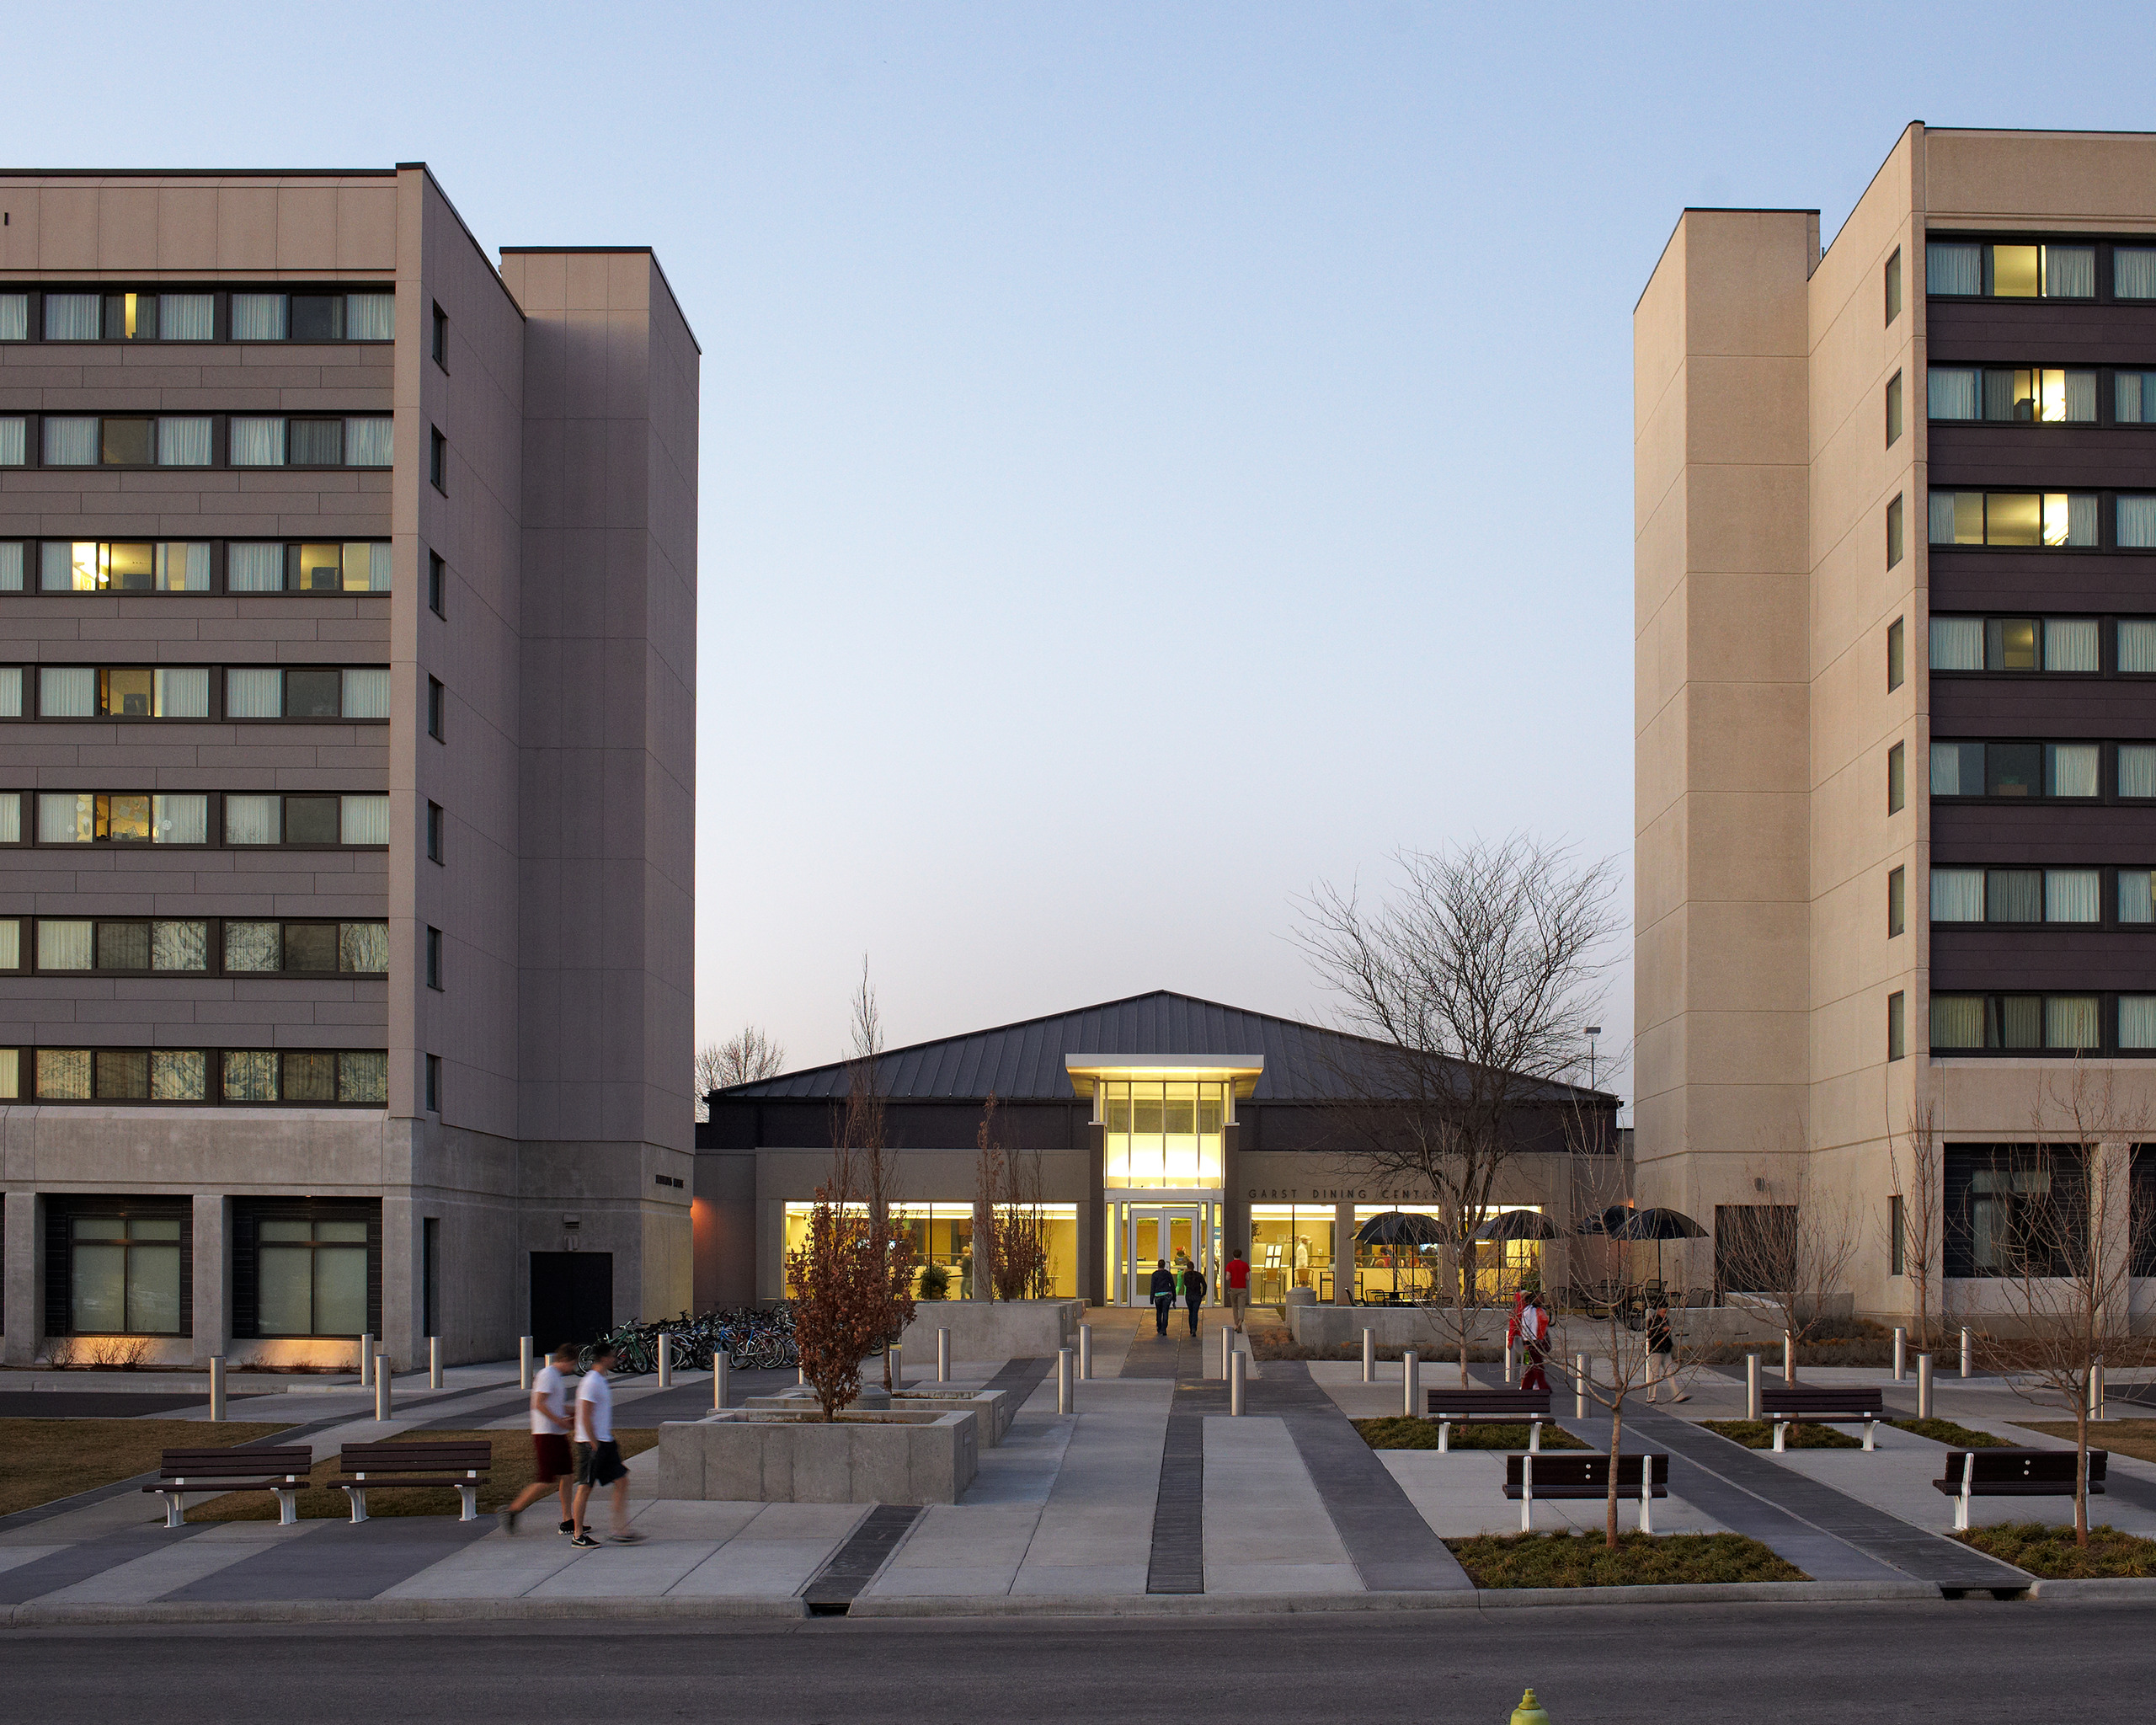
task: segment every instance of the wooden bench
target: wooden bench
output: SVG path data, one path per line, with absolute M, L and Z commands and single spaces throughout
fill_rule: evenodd
M 352 1523 L 367 1520 L 366 1496 L 369 1490 L 392 1487 L 453 1487 L 460 1493 L 462 1505 L 462 1521 L 478 1520 L 477 1494 L 491 1466 L 492 1445 L 483 1440 L 428 1442 L 393 1440 L 368 1444 L 345 1444 L 340 1451 L 340 1476 L 330 1482 L 349 1493 Z
M 1536 1497 L 1562 1499 L 1607 1499 L 1610 1490 L 1609 1458 L 1604 1454 L 1565 1452 L 1508 1455 L 1504 1495 L 1521 1503 L 1521 1532 L 1531 1532 L 1532 1503 Z M 1652 1534 L 1652 1498 L 1668 1496 L 1668 1455 L 1623 1455 L 1617 1458 L 1617 1486 L 1620 1497 L 1638 1494 L 1640 1531 Z
M 1977 1497 L 2073 1497 L 2077 1467 L 2077 1451 L 2018 1448 L 1950 1450 L 1941 1477 L 1933 1482 L 1936 1490 L 1956 1498 L 1954 1530 L 1968 1531 L 1971 1501 Z M 2088 1492 L 2093 1495 L 2105 1494 L 2108 1451 L 2091 1449 L 2088 1453 Z
M 168 1529 L 182 1527 L 185 1495 L 260 1489 L 272 1491 L 279 1499 L 280 1526 L 296 1525 L 296 1494 L 308 1485 L 313 1455 L 308 1445 L 284 1446 L 227 1446 L 166 1450 L 163 1452 L 158 1482 L 141 1487 L 142 1492 L 165 1494 Z
M 1881 1391 L 1878 1388 L 1822 1387 L 1769 1381 L 1761 1386 L 1762 1417 L 1774 1423 L 1773 1451 L 1785 1453 L 1786 1428 L 1796 1423 L 1864 1423 L 1863 1450 L 1874 1450 L 1876 1426 L 1887 1418 Z
M 1427 1416 L 1439 1422 L 1439 1451 L 1449 1452 L 1450 1424 L 1526 1422 L 1529 1426 L 1529 1451 L 1540 1454 L 1540 1423 L 1551 1419 L 1551 1396 L 1549 1391 L 1529 1391 L 1513 1389 L 1455 1389 L 1431 1388 L 1425 1392 Z

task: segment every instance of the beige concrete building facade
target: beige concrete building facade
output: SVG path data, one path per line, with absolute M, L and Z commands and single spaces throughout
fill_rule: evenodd
M 0 175 L 0 1157 L 6 1359 L 140 1345 L 151 1358 L 348 1360 L 362 1332 L 408 1363 L 438 1334 L 450 1359 L 501 1357 L 523 1332 L 673 1313 L 691 1300 L 691 1029 L 698 348 L 654 257 L 645 249 L 510 248 L 491 262 L 423 164 L 351 173 Z
M 1802 1206 L 1854 1236 L 1849 1292 L 1858 1311 L 1899 1316 L 1919 1305 L 1906 1246 L 1919 1205 L 1908 1134 L 1929 1108 L 1943 1147 L 1929 1309 L 1988 1310 L 1983 1196 L 2009 1146 L 2047 1140 L 2077 1073 L 2107 1086 L 2120 1134 L 2156 1110 L 2156 925 L 2148 907 L 2156 820 L 2156 391 L 2142 410 L 2142 377 L 2156 371 L 2156 136 L 1946 131 L 1910 126 L 1823 253 L 1816 211 L 1686 210 L 1636 308 L 1636 1162 L 1641 1201 L 1676 1205 L 1727 1238 L 1756 1225 L 1739 1208 Z

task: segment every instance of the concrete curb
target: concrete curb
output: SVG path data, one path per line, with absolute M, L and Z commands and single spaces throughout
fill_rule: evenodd
M 2143 1603 L 2156 1602 L 2156 1578 L 2102 1578 L 2037 1579 L 2028 1589 L 2031 1597 L 2079 1602 L 2131 1601 Z
M 584 1598 L 219 1601 L 136 1604 L 16 1605 L 0 1613 L 0 1628 L 202 1625 L 328 1625 L 664 1621 L 707 1621 L 729 1617 L 802 1619 L 807 1610 L 800 1598 L 718 1598 L 696 1599 Z
M 1942 1596 L 1935 1584 L 1911 1581 L 1877 1583 L 1776 1583 L 1616 1586 L 1608 1588 L 1487 1589 L 1374 1594 L 923 1596 L 868 1596 L 854 1600 L 848 1615 L 854 1617 L 1252 1616 L 1326 1613 L 1390 1613 L 1614 1605 L 1710 1603 L 1831 1603 L 1937 1600 Z

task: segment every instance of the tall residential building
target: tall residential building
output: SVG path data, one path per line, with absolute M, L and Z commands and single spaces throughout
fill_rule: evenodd
M 1637 1169 L 1642 1194 L 1716 1227 L 1718 1253 L 1800 1203 L 1846 1215 L 1857 1250 L 1849 1289 L 1860 1311 L 1908 1312 L 1918 1300 L 1904 1251 L 1918 1199 L 1908 1133 L 1929 1108 L 1945 1149 L 1932 1202 L 1944 1222 L 1947 1291 L 1977 1310 L 2021 1193 L 2006 1147 L 2045 1140 L 2076 1077 L 2109 1088 L 2115 1121 L 2156 1107 L 2156 136 L 1932 131 L 1911 125 L 1823 254 L 1816 211 L 1687 210 L 1636 308 Z
M 61 1343 L 170 1359 L 347 1360 L 364 1332 L 408 1362 L 438 1334 L 450 1359 L 501 1356 L 542 1311 L 574 1302 L 584 1319 L 671 1314 L 691 1298 L 691 937 L 698 349 L 654 258 L 644 248 L 515 248 L 492 264 L 424 165 L 374 172 L 0 174 L 0 1179 L 4 1189 L 4 1357 L 24 1364 Z

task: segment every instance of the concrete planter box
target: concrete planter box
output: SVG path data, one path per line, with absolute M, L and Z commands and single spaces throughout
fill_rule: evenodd
M 885 1400 L 878 1391 L 875 1403 L 897 1412 L 938 1413 L 966 1411 L 978 1416 L 979 1440 L 990 1447 L 1000 1445 L 1016 1414 L 1016 1398 L 1008 1391 L 980 1389 L 956 1383 L 940 1386 L 916 1383 Z M 750 1397 L 743 1404 L 746 1409 L 798 1413 L 817 1407 L 814 1391 L 807 1386 L 797 1386 L 770 1395 Z M 864 1389 L 862 1400 L 851 1411 L 867 1411 L 868 1392 Z
M 935 1361 L 937 1328 L 951 1329 L 953 1359 L 979 1360 L 1053 1357 L 1061 1348 L 1076 1348 L 1076 1332 L 1084 1311 L 1083 1301 L 1073 1299 L 1011 1301 L 952 1300 L 917 1302 L 915 1318 L 904 1332 L 902 1343 L 908 1362 Z
M 1373 1329 L 1378 1346 L 1441 1351 L 1457 1351 L 1457 1338 L 1440 1314 L 1427 1314 L 1414 1307 L 1310 1306 L 1290 1305 L 1286 1312 L 1291 1332 L 1297 1343 L 1316 1349 L 1344 1346 L 1359 1348 L 1363 1329 Z M 1753 1312 L 1734 1307 L 1672 1308 L 1678 1336 L 1689 1347 L 1722 1344 L 1780 1347 L 1780 1330 Z M 1558 1316 L 1561 1350 L 1568 1328 L 1577 1338 L 1573 1346 L 1592 1348 L 1608 1334 L 1605 1320 Z M 1508 1306 L 1483 1311 L 1473 1345 L 1502 1349 L 1510 1314 Z
M 743 1409 L 713 1414 L 697 1423 L 664 1423 L 659 1432 L 659 1496 L 673 1498 L 766 1502 L 954 1503 L 973 1480 L 978 1469 L 978 1426 L 971 1411 L 841 1414 L 835 1423 L 789 1413 Z

